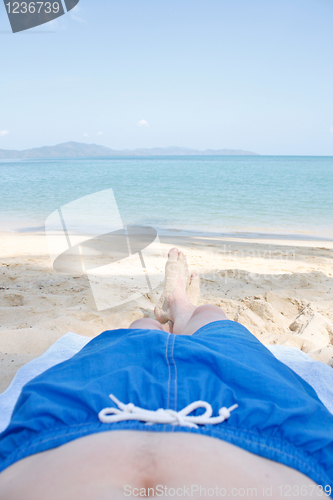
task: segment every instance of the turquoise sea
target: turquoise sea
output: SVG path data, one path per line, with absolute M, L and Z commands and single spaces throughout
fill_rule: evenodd
M 11 231 L 29 231 L 43 228 L 44 222 L 48 215 L 59 207 L 83 196 L 109 188 L 113 189 L 120 213 L 124 224 L 141 224 L 150 225 L 161 231 L 193 231 L 200 234 L 215 233 L 253 236 L 270 234 L 333 239 L 333 157 L 212 156 L 94 158 L 0 161 L 0 230 Z

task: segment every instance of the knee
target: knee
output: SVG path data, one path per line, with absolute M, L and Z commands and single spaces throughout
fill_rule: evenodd
M 227 319 L 225 312 L 220 308 L 217 306 L 209 304 L 205 305 L 203 305 L 196 308 L 192 316 L 193 317 L 194 317 L 199 314 L 212 315 L 214 315 Z
M 150 318 L 141 318 L 132 322 L 130 326 L 129 325 L 129 329 L 162 329 L 160 324 L 155 320 Z

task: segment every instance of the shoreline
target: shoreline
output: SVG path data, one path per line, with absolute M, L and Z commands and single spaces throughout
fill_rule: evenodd
M 315 234 L 303 231 L 298 233 L 292 232 L 279 233 L 266 231 L 262 230 L 258 231 L 248 231 L 244 230 L 240 231 L 201 231 L 197 229 L 180 229 L 160 227 L 143 223 L 146 225 L 155 229 L 160 236 L 166 238 L 172 237 L 195 238 L 200 238 L 229 241 L 264 242 L 276 243 L 281 241 L 283 245 L 289 242 L 293 245 L 300 243 L 301 247 L 307 244 L 327 244 L 331 249 L 333 244 L 333 235 Z M 31 226 L 16 228 L 9 228 L 5 229 L 0 227 L 0 238 L 6 235 L 45 235 L 45 225 L 40 226 Z
M 309 354 L 313 358 L 333 366 L 333 241 L 303 239 L 299 240 L 283 239 L 188 236 L 176 234 L 159 236 L 165 260 L 168 250 L 173 246 L 177 246 L 186 253 L 191 271 L 197 271 L 201 278 L 201 296 L 199 305 L 209 303 L 222 307 L 229 319 L 240 322 L 266 345 L 277 344 L 295 347 Z M 45 233 L 0 233 L 0 353 L 1 371 L 3 375 L 0 386 L 0 392 L 6 388 L 18 369 L 24 364 L 40 355 L 68 330 L 91 338 L 108 329 L 125 328 L 133 321 L 141 317 L 153 317 L 153 311 L 164 284 L 136 299 L 113 308 L 97 311 L 88 277 L 82 273 L 62 273 L 54 270 L 49 257 Z M 130 273 L 132 284 L 136 285 L 137 276 Z

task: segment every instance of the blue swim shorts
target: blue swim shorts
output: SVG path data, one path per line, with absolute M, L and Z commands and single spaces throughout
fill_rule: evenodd
M 253 453 L 294 468 L 328 490 L 333 491 L 333 416 L 320 401 L 312 387 L 285 365 L 279 361 L 244 326 L 232 321 L 224 320 L 211 323 L 198 330 L 193 336 L 174 335 L 158 330 L 122 329 L 105 332 L 92 340 L 78 353 L 70 359 L 48 370 L 25 385 L 15 407 L 9 426 L 0 436 L 0 471 L 25 457 L 57 447 L 80 437 L 99 432 L 128 429 L 156 432 L 189 432 L 203 434 L 229 442 Z M 117 404 L 110 400 L 109 394 L 113 394 L 118 400 L 152 412 L 156 415 L 159 408 L 178 412 L 193 402 L 202 401 L 212 406 L 212 419 L 203 424 L 188 426 L 184 420 L 166 424 L 162 413 L 162 423 L 132 420 L 104 423 L 99 418 L 100 412 L 108 406 L 116 413 Z M 224 410 L 225 420 L 215 423 L 221 407 L 234 408 L 229 412 Z M 204 411 L 197 407 L 190 416 L 199 417 Z M 127 413 L 132 409 L 126 406 Z

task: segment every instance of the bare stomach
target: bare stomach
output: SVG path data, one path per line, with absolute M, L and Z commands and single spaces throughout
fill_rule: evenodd
M 86 436 L 54 449 L 34 455 L 17 462 L 0 474 L 0 500 L 114 500 L 134 497 L 167 498 L 220 498 L 224 497 L 239 498 L 261 498 L 280 499 L 291 495 L 293 499 L 298 498 L 318 498 L 318 486 L 307 477 L 291 468 L 255 455 L 235 446 L 217 439 L 201 435 L 182 433 L 163 433 L 132 431 L 113 431 Z

